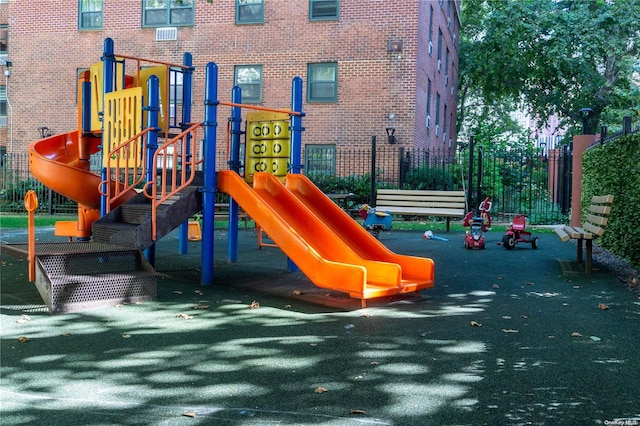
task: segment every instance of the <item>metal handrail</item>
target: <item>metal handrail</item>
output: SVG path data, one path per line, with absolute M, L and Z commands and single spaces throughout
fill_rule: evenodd
M 100 194 L 106 196 L 107 200 L 106 207 L 106 213 L 110 212 L 113 205 L 123 196 L 133 190 L 145 180 L 147 168 L 146 165 L 146 138 L 151 129 L 147 128 L 127 141 L 115 147 L 108 153 L 107 166 L 107 179 L 101 182 L 98 189 Z M 138 152 L 140 156 L 139 162 L 137 160 L 131 168 L 128 159 L 137 155 Z M 106 193 L 103 189 L 106 183 Z
M 152 240 L 156 241 L 156 220 L 158 207 L 170 198 L 191 184 L 196 174 L 196 165 L 203 163 L 203 158 L 195 160 L 197 144 L 197 129 L 204 127 L 204 123 L 195 123 L 185 130 L 162 145 L 155 151 L 152 163 L 156 171 L 153 175 L 153 179 L 144 185 L 143 192 L 147 198 L 152 199 Z M 191 148 L 190 153 L 187 153 L 185 140 L 190 136 Z M 167 168 L 171 167 L 169 176 Z M 171 176 L 169 183 L 167 177 Z M 160 183 L 157 182 L 160 175 Z

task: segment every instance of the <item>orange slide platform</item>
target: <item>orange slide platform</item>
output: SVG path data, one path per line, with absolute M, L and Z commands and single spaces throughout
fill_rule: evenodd
M 303 175 L 287 174 L 286 186 L 269 173 L 255 173 L 252 188 L 236 172 L 222 170 L 218 175 L 218 189 L 234 198 L 246 213 L 252 217 L 281 249 L 316 286 L 346 293 L 355 298 L 362 299 L 364 307 L 366 299 L 410 293 L 433 287 L 434 283 L 434 264 L 431 259 L 395 254 L 388 249 L 348 215 Z
M 89 237 L 91 233 L 91 226 L 100 216 L 100 194 L 98 190 L 101 182 L 101 177 L 90 171 L 89 156 L 100 151 L 99 147 L 102 142 L 101 137 L 89 137 L 79 138 L 79 131 L 73 131 L 67 133 L 59 134 L 30 143 L 28 148 L 30 169 L 37 179 L 52 190 L 78 203 L 78 221 L 62 221 L 56 223 L 55 234 L 59 236 L 76 237 Z M 123 202 L 136 195 L 135 190 L 121 198 Z

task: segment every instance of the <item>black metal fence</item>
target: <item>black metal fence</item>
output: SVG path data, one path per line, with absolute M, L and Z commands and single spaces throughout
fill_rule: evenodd
M 372 145 L 355 147 L 326 147 L 306 152 L 307 173 L 323 188 L 322 177 L 328 175 L 335 179 L 346 179 L 342 189 L 357 194 L 354 203 L 375 201 L 375 188 L 431 189 L 436 190 L 464 190 L 468 195 L 468 209 L 476 209 L 483 198 L 489 195 L 493 202 L 492 215 L 507 219 L 514 213 L 528 213 L 532 224 L 562 223 L 570 205 L 570 149 L 566 148 L 546 151 L 541 149 L 500 151 L 468 145 L 460 149 L 420 150 L 385 144 Z M 0 160 L 0 212 L 24 213 L 24 195 L 29 190 L 35 190 L 40 201 L 37 213 L 48 214 L 75 214 L 77 207 L 75 203 L 49 189 L 32 177 L 29 170 L 27 153 L 5 154 Z M 98 160 L 92 170 L 99 170 L 100 165 Z
M 528 215 L 532 224 L 544 224 L 563 223 L 570 207 L 571 173 L 571 152 L 569 147 L 558 149 L 537 149 L 499 150 L 477 147 L 470 143 L 459 149 L 442 149 L 420 150 L 385 144 L 378 144 L 373 141 L 371 145 L 354 148 L 336 148 L 333 154 L 327 152 L 306 154 L 307 173 L 323 188 L 323 175 L 331 172 L 337 179 L 344 178 L 355 187 L 350 189 L 347 182 L 342 188 L 356 194 L 356 202 L 375 202 L 375 188 L 389 188 L 445 190 L 463 190 L 467 193 L 468 209 L 476 209 L 485 197 L 490 196 L 493 202 L 492 215 L 506 219 L 517 213 Z M 354 176 L 372 182 L 370 186 L 354 180 Z

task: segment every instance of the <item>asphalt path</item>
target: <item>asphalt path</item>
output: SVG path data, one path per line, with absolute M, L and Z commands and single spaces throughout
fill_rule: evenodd
M 639 346 L 640 301 L 610 272 L 596 262 L 593 274 L 586 276 L 575 262 L 575 244 L 541 233 L 537 251 L 524 244 L 509 252 L 499 245 L 501 234 L 488 232 L 486 250 L 465 250 L 461 233 L 435 232 L 449 241 L 423 240 L 420 232 L 383 231 L 379 239 L 396 253 L 434 258 L 436 269 L 435 286 L 418 294 L 372 301 L 362 310 L 359 301 L 312 286 L 303 274 L 286 272 L 286 257 L 275 247 L 258 250 L 254 231 L 241 231 L 238 263 L 227 262 L 226 231 L 216 231 L 213 287 L 200 286 L 200 243 L 189 243 L 189 254 L 179 255 L 174 233 L 157 244 L 156 269 L 159 274 L 157 300 L 62 315 L 49 315 L 28 276 L 26 261 L 2 254 L 0 301 L 0 418 L 3 425 L 538 425 L 640 424 L 640 355 Z M 26 241 L 24 231 L 1 232 L 3 242 Z M 48 228 L 38 231 L 38 241 L 55 240 Z

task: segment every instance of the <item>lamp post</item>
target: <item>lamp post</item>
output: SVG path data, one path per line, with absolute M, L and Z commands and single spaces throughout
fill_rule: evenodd
M 589 134 L 588 131 L 588 119 L 591 114 L 593 111 L 592 109 L 588 107 L 584 107 L 579 110 L 579 113 L 583 123 L 583 129 L 582 134 Z
M 396 142 L 395 135 L 395 127 L 389 126 L 385 128 L 389 144 L 395 144 Z

